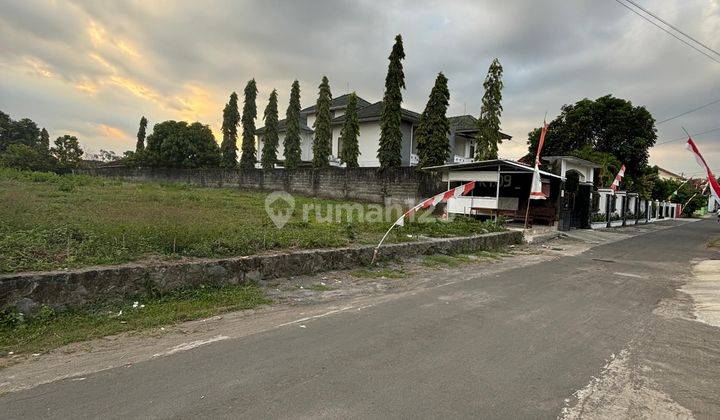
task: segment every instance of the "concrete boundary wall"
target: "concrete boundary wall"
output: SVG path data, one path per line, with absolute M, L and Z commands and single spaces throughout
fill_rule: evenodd
M 413 167 L 405 167 L 389 169 L 371 168 L 327 168 L 323 169 L 301 168 L 290 170 L 281 169 L 267 170 L 255 169 L 249 170 L 155 168 L 101 167 L 75 170 L 75 173 L 133 181 L 179 182 L 197 186 L 210 187 L 235 187 L 247 190 L 272 191 L 281 191 L 306 196 L 349 200 L 389 205 L 398 204 L 412 206 L 418 201 L 444 190 L 446 185 L 437 174 L 419 170 Z
M 311 274 L 324 271 L 355 268 L 371 263 L 374 247 L 364 246 L 291 252 L 219 259 L 164 263 L 151 265 L 133 264 L 62 271 L 0 275 L 0 308 L 16 307 L 25 313 L 37 310 L 42 304 L 57 308 L 77 306 L 93 302 L 126 298 L 154 291 L 163 293 L 186 286 L 205 284 L 242 284 L 248 282 Z M 435 239 L 419 242 L 384 245 L 380 253 L 382 258 L 401 258 L 435 253 L 450 254 L 497 248 L 522 242 L 524 236 L 518 231 L 507 231 L 467 237 Z

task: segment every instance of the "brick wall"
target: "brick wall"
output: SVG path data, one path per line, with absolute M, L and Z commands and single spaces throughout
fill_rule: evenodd
M 75 172 L 79 173 L 135 181 L 151 181 L 182 182 L 205 187 L 236 187 L 249 190 L 270 191 L 286 191 L 292 194 L 326 198 L 342 199 L 391 205 L 413 203 L 444 190 L 445 186 L 438 175 L 422 171 L 409 167 L 382 170 L 378 168 L 357 168 L 353 169 L 337 168 L 318 169 L 302 168 L 291 170 L 280 169 L 265 171 L 260 169 L 245 171 L 214 169 L 164 169 L 113 167 L 84 169 Z

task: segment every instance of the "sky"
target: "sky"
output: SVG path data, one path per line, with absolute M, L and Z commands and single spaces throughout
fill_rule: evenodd
M 272 89 L 278 90 L 281 115 L 286 110 L 292 80 L 300 80 L 303 106 L 314 104 L 322 75 L 328 75 L 334 97 L 352 91 L 372 102 L 382 99 L 389 54 L 396 33 L 402 34 L 406 53 L 404 107 L 421 113 L 438 71 L 448 76 L 451 95 L 449 115 L 479 114 L 485 76 L 490 62 L 497 56 L 504 68 L 502 130 L 514 137 L 499 147 L 502 158 L 518 158 L 527 152 L 527 132 L 541 124 L 546 111 L 550 120 L 559 114 L 562 105 L 611 94 L 645 106 L 660 121 L 720 98 L 720 65 L 683 44 L 611 0 L 374 1 L 358 0 L 298 1 L 190 1 L 0 0 L 0 109 L 16 120 L 27 116 L 48 129 L 52 138 L 65 134 L 76 135 L 89 155 L 103 149 L 119 153 L 133 149 L 139 120 L 144 114 L 153 124 L 170 118 L 208 123 L 219 138 L 222 110 L 232 90 L 241 94 L 248 79 L 255 78 L 259 87 L 258 106 L 261 115 Z M 658 126 L 658 145 L 651 150 L 651 163 L 679 173 L 697 174 L 701 171 L 679 140 L 684 126 L 693 134 L 720 127 L 720 103 Z M 720 0 L 637 0 L 642 5 L 718 51 L 720 47 Z M 694 137 L 712 168 L 720 172 L 720 130 Z

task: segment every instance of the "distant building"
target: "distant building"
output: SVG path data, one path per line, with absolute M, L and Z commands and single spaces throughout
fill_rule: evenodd
M 685 177 L 672 172 L 663 168 L 657 167 L 658 171 L 658 177 L 663 180 L 685 181 L 686 179 Z
M 377 157 L 380 135 L 380 118 L 383 107 L 382 101 L 372 103 L 357 96 L 357 113 L 360 132 L 358 138 L 360 153 L 358 161 L 360 167 L 376 167 L 381 166 Z M 449 117 L 450 129 L 449 140 L 451 153 L 447 163 L 466 163 L 474 161 L 475 150 L 474 139 L 478 131 L 476 118 L 470 115 Z M 415 166 L 418 162 L 415 133 L 420 119 L 420 113 L 401 108 L 401 130 L 402 134 L 401 161 L 402 166 Z M 349 93 L 332 99 L 331 103 L 332 153 L 331 160 L 333 164 L 339 165 L 339 157 L 342 146 L 340 135 L 344 122 Z M 312 160 L 313 125 L 317 116 L 316 105 L 301 109 L 300 115 L 301 137 L 301 160 L 306 161 Z M 283 142 L 286 129 L 286 119 L 279 120 L 279 137 L 278 160 L 284 160 Z M 264 127 L 260 127 L 256 132 L 258 139 L 258 161 L 262 152 Z M 501 133 L 503 140 L 510 140 L 511 136 Z

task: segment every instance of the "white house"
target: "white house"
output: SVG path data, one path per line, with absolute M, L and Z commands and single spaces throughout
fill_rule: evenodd
M 359 124 L 359 135 L 358 140 L 360 153 L 358 161 L 360 167 L 376 167 L 381 166 L 377 157 L 380 135 L 380 118 L 383 107 L 382 101 L 371 103 L 357 96 L 357 113 Z M 448 163 L 465 163 L 474 161 L 474 137 L 478 131 L 476 118 L 470 115 L 449 117 L 450 129 L 449 138 L 451 153 Z M 416 112 L 401 108 L 401 130 L 402 134 L 401 161 L 402 166 L 412 166 L 418 164 L 415 134 L 421 115 Z M 331 161 L 339 163 L 339 156 L 342 148 L 340 133 L 345 120 L 344 116 L 349 94 L 333 98 L 331 103 L 332 151 Z M 301 141 L 301 160 L 306 161 L 312 160 L 313 125 L 317 116 L 316 105 L 304 109 L 300 111 Z M 279 137 L 278 160 L 284 160 L 283 141 L 285 137 L 286 120 L 279 120 Z M 264 126 L 256 131 L 258 139 L 258 161 L 261 156 L 263 144 Z M 510 140 L 510 136 L 502 134 L 503 139 Z

